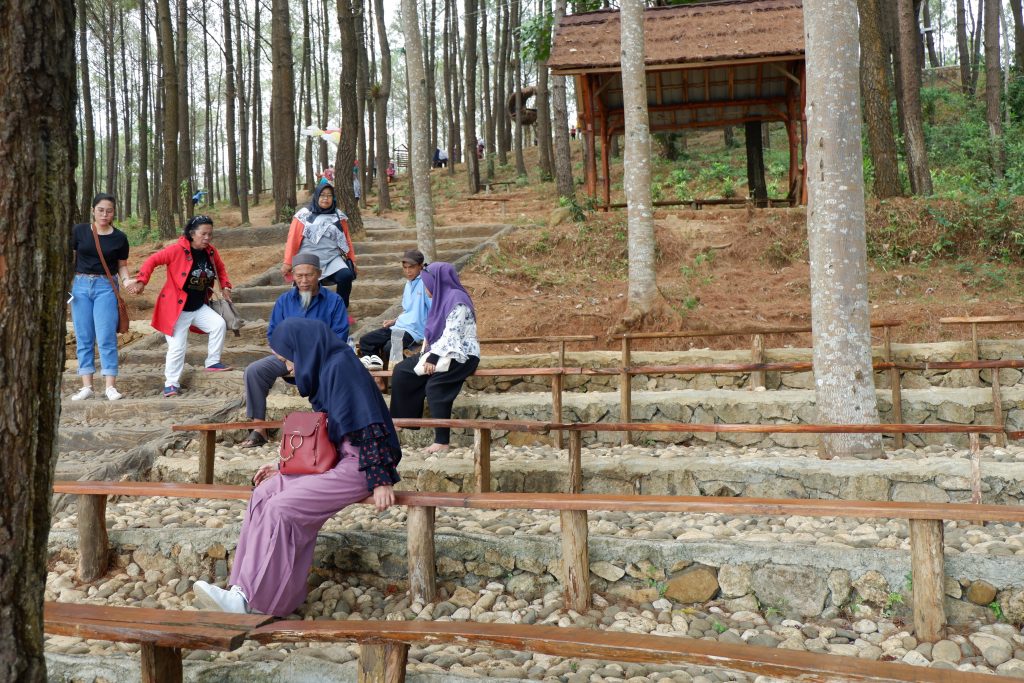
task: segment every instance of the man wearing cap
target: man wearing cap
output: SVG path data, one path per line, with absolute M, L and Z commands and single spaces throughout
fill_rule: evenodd
M 319 258 L 314 254 L 300 252 L 292 258 L 293 287 L 279 297 L 274 304 L 267 330 L 268 342 L 274 330 L 284 319 L 294 317 L 321 320 L 344 342 L 348 343 L 349 326 L 347 309 L 341 297 L 328 289 L 319 287 L 319 279 L 321 274 Z M 265 420 L 267 396 L 277 379 L 288 376 L 289 372 L 284 362 L 274 354 L 248 365 L 244 373 L 247 416 L 252 420 Z M 239 446 L 243 448 L 259 447 L 267 443 L 268 436 L 265 428 L 251 429 L 249 436 Z
M 424 265 L 424 256 L 419 250 L 408 250 L 403 256 L 401 263 L 403 273 L 407 281 L 404 287 L 402 302 L 403 313 L 396 319 L 384 321 L 382 328 L 370 332 L 360 337 L 360 350 L 363 356 L 364 365 L 371 369 L 387 368 L 391 348 L 392 330 L 403 331 L 403 349 L 408 349 L 422 341 L 427 314 L 432 301 L 426 295 L 420 274 Z

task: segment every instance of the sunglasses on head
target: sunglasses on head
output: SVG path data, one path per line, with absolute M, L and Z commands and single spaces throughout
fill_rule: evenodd
M 186 228 L 190 230 L 200 225 L 207 224 L 213 225 L 213 220 L 209 216 L 205 215 L 196 215 L 189 220 Z

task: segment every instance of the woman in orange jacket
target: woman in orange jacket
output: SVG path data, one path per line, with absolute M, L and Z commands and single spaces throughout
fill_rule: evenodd
M 281 272 L 286 281 L 291 281 L 292 257 L 299 252 L 315 254 L 319 259 L 321 268 L 320 285 L 336 284 L 337 291 L 348 309 L 352 285 L 356 276 L 354 247 L 350 236 L 347 216 L 337 208 L 333 185 L 322 182 L 315 190 L 309 206 L 301 208 L 293 218 L 286 244 Z

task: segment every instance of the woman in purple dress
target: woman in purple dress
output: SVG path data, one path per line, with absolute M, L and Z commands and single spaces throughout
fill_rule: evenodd
M 317 534 L 327 519 L 349 505 L 364 500 L 371 492 L 375 507 L 381 512 L 394 504 L 393 485 L 400 480 L 396 468 L 403 454 L 387 407 L 375 383 L 353 351 L 318 320 L 289 318 L 274 329 L 269 346 L 293 370 L 298 391 L 310 400 L 314 410 L 327 413 L 329 438 L 338 448 L 339 460 L 334 468 L 320 475 L 280 475 L 275 464 L 262 466 L 253 479 L 256 485 L 243 524 L 233 563 L 228 591 L 200 580 L 194 584 L 197 603 L 204 608 L 236 613 L 260 613 L 283 617 L 295 611 L 305 600 L 308 574 L 311 567 Z

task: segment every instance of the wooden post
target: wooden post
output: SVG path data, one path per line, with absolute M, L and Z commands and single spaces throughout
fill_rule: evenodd
M 942 639 L 946 622 L 944 610 L 944 558 L 943 539 L 944 529 L 942 520 L 910 519 L 910 530 L 913 594 L 913 612 L 915 635 L 919 641 L 934 642 Z
M 563 380 L 564 374 L 552 375 L 551 381 L 552 383 L 551 389 L 552 395 L 552 421 L 558 423 L 562 423 Z M 556 448 L 561 449 L 564 447 L 563 438 L 563 432 L 560 430 L 555 430 L 555 442 Z
M 411 601 L 419 600 L 424 603 L 435 602 L 437 594 L 434 540 L 434 530 L 435 508 L 423 506 L 408 506 L 407 533 L 409 571 L 409 589 Z
M 182 673 L 181 650 L 176 648 L 157 646 L 151 643 L 141 643 L 141 674 L 140 678 L 143 683 L 182 683 L 183 677 Z
M 475 489 L 476 493 L 483 493 L 490 492 L 490 461 L 491 429 L 474 429 L 474 455 Z
M 202 435 L 201 451 L 200 455 L 198 479 L 199 483 L 208 484 L 212 484 L 214 479 L 214 459 L 216 439 L 216 431 L 204 431 Z
M 405 643 L 383 642 L 360 642 L 360 653 L 358 663 L 358 683 L 404 683 L 405 679 L 408 650 L 409 646 Z
M 752 362 L 762 364 L 766 362 L 764 344 L 764 337 L 760 334 L 754 334 L 752 337 L 752 345 L 751 350 Z M 758 388 L 765 388 L 766 384 L 766 372 L 762 370 L 750 372 L 748 388 L 752 390 Z
M 569 472 L 567 493 L 572 494 L 577 494 L 582 492 L 582 483 L 583 481 L 581 459 L 582 439 L 582 432 L 578 430 L 569 431 Z
M 1001 401 L 1001 390 L 999 374 L 999 368 L 992 368 L 991 373 L 991 382 L 993 413 L 994 424 L 1004 428 L 1004 419 Z M 992 444 L 999 446 L 1006 446 L 1007 442 L 1005 431 L 992 435 Z
M 903 424 L 901 384 L 901 374 L 898 368 L 893 367 L 888 370 L 889 374 L 894 424 Z M 893 359 L 891 345 L 891 328 L 887 325 L 883 328 L 884 340 L 884 361 L 892 363 Z M 896 449 L 903 448 L 905 436 L 902 432 L 894 436 Z
M 980 447 L 980 435 L 977 433 L 969 433 L 969 440 L 971 455 L 971 475 L 972 497 L 971 502 L 975 504 L 980 504 L 982 500 L 981 491 Z
M 622 340 L 622 356 L 621 361 L 622 365 L 620 375 L 620 420 L 624 422 L 631 422 L 631 377 L 629 370 L 631 363 L 631 356 L 630 339 L 627 334 L 624 334 Z M 626 431 L 622 433 L 622 445 L 630 445 L 632 442 L 632 436 L 630 432 Z
M 973 357 L 972 360 L 976 361 L 980 361 L 980 351 L 977 332 L 977 323 L 971 322 L 971 344 Z M 972 372 L 974 376 L 974 383 L 977 387 L 981 385 L 980 376 L 980 370 L 974 369 Z
M 565 607 L 583 614 L 591 608 L 591 595 L 589 583 L 589 566 L 587 510 L 561 510 L 560 514 L 564 588 L 565 592 Z
M 83 582 L 91 582 L 104 575 L 108 567 L 109 549 L 108 536 L 105 523 L 106 495 L 79 495 L 77 513 L 79 537 L 78 545 L 79 553 L 78 579 Z

